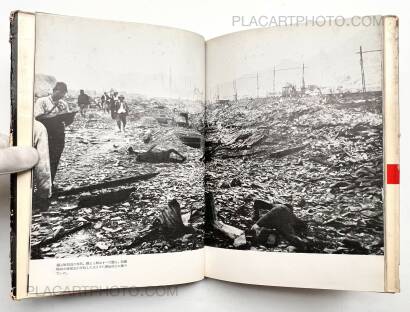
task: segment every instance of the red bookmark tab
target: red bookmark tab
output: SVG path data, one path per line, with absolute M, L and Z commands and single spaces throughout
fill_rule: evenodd
M 387 164 L 386 170 L 387 174 L 387 184 L 400 184 L 400 175 L 399 164 Z

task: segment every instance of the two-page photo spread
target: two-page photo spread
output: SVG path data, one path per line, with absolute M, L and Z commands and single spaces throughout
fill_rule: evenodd
M 206 41 L 200 34 L 168 27 L 38 13 L 13 12 L 11 23 L 12 63 L 12 144 L 34 146 L 39 154 L 39 161 L 32 171 L 12 175 L 11 228 L 12 293 L 15 299 L 99 289 L 169 285 L 194 282 L 207 277 L 233 282 L 274 286 L 395 292 L 399 291 L 399 217 L 398 182 L 391 178 L 399 169 L 397 17 L 371 16 L 371 24 L 352 27 L 330 24 L 320 25 L 310 24 L 254 29 L 229 34 Z

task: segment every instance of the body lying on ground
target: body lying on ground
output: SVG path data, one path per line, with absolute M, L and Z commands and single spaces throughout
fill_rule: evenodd
M 138 152 L 134 151 L 132 147 L 128 147 L 128 153 L 136 156 L 137 161 L 141 162 L 154 163 L 183 163 L 187 158 L 174 149 L 170 149 L 162 151 L 153 151 L 156 145 L 153 145 L 148 151 L 144 152 Z

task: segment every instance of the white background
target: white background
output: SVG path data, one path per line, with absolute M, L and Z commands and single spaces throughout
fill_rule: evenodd
M 139 295 L 113 292 L 111 297 L 109 293 L 98 293 L 91 296 L 69 296 L 13 302 L 9 297 L 10 280 L 9 271 L 8 177 L 0 177 L 0 277 L 0 310 L 5 311 L 75 311 L 79 309 L 90 311 L 179 311 L 183 310 L 206 311 L 339 311 L 410 311 L 410 240 L 408 204 L 410 198 L 405 196 L 408 189 L 408 180 L 409 138 L 409 100 L 410 12 L 408 2 L 396 0 L 382 1 L 359 1 L 355 0 L 333 1 L 317 1 L 207 0 L 176 0 L 96 1 L 74 0 L 68 1 L 44 0 L 40 1 L 2 0 L 0 7 L 0 132 L 7 132 L 9 113 L 9 61 L 10 51 L 8 42 L 9 28 L 9 11 L 17 9 L 98 18 L 140 22 L 177 27 L 200 33 L 207 39 L 227 33 L 246 29 L 240 26 L 232 27 L 232 16 L 262 16 L 297 15 L 310 16 L 325 15 L 341 16 L 391 14 L 400 16 L 400 74 L 401 144 L 401 294 L 388 294 L 292 289 L 241 285 L 210 280 L 178 287 L 174 295 L 162 296 L 163 292 L 140 291 Z

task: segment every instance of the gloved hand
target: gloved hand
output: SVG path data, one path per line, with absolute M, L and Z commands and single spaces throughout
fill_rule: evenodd
M 39 160 L 39 156 L 37 150 L 32 147 L 9 147 L 8 137 L 6 135 L 0 134 L 0 174 L 8 174 L 22 171 L 30 169 L 37 164 Z

